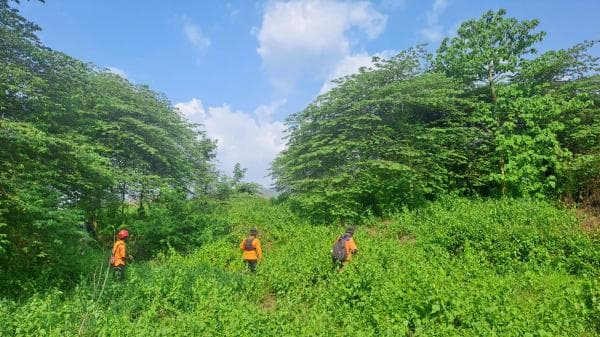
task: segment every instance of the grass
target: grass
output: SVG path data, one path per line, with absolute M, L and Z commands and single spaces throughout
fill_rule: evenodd
M 344 228 L 337 226 L 312 226 L 290 212 L 285 205 L 274 205 L 265 200 L 241 198 L 232 201 L 222 216 L 231 224 L 230 232 L 186 255 L 170 252 L 149 262 L 130 265 L 125 284 L 109 283 L 101 300 L 93 299 L 93 285 L 85 278 L 73 292 L 52 291 L 37 295 L 23 303 L 0 301 L 0 335 L 45 336 L 83 335 L 88 336 L 236 336 L 242 334 L 272 336 L 600 336 L 600 297 L 600 244 L 581 230 L 573 212 L 547 203 L 522 200 L 473 201 L 462 199 L 446 199 L 418 210 L 402 212 L 382 221 L 376 219 L 358 229 L 355 237 L 360 253 L 342 272 L 331 271 L 329 251 L 332 243 Z M 258 226 L 266 256 L 256 275 L 247 274 L 237 247 L 248 228 Z

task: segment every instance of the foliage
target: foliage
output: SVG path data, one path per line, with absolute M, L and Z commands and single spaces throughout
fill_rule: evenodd
M 459 107 L 469 104 L 457 96 L 460 92 L 457 82 L 438 74 L 419 73 L 423 52 L 418 48 L 404 52 L 393 58 L 376 64 L 374 69 L 346 79 L 344 83 L 318 99 L 305 110 L 289 118 L 290 134 L 288 147 L 275 161 L 273 171 L 279 190 L 288 196 L 294 205 L 317 222 L 335 219 L 355 220 L 368 214 L 380 215 L 408 204 L 417 204 L 447 189 L 455 183 L 455 177 L 448 174 L 448 166 L 458 166 L 467 161 L 460 149 L 446 146 L 459 136 L 455 131 L 441 128 L 451 116 L 459 112 Z
M 0 0 L 0 156 L 0 267 L 4 271 L 0 289 L 6 294 L 24 294 L 36 287 L 36 279 L 44 279 L 43 285 L 76 283 L 83 260 L 76 252 L 81 248 L 80 238 L 85 237 L 77 224 L 89 220 L 102 233 L 110 232 L 111 226 L 125 221 L 125 204 L 135 199 L 141 217 L 161 186 L 202 194 L 201 184 L 210 184 L 213 169 L 210 161 L 214 156 L 215 144 L 196 126 L 188 124 L 173 108 L 166 98 L 141 85 L 135 85 L 126 80 L 43 46 L 36 35 L 40 28 L 24 18 L 5 0 Z
M 144 217 L 133 221 L 128 227 L 134 235 L 131 246 L 136 258 L 148 258 L 160 252 L 164 252 L 168 249 L 174 249 L 181 252 L 189 251 L 211 240 L 216 236 L 222 235 L 228 230 L 226 222 L 219 214 L 222 207 L 208 197 L 188 199 L 185 193 L 168 188 L 163 188 L 147 210 Z
M 214 186 L 214 190 L 209 194 L 219 200 L 227 200 L 230 198 L 240 194 L 253 195 L 258 195 L 262 187 L 260 184 L 252 182 L 244 182 L 243 180 L 248 169 L 242 168 L 240 163 L 235 163 L 231 178 L 226 175 L 221 175 Z
M 598 58 L 587 54 L 595 42 L 585 42 L 568 49 L 532 55 L 545 33 L 534 33 L 538 20 L 516 20 L 500 10 L 461 24 L 456 37 L 444 41 L 434 56 L 415 46 L 386 61 L 375 57 L 373 67 L 336 81 L 337 86 L 288 120 L 290 144 L 273 163 L 273 176 L 282 195 L 278 202 L 252 197 L 260 186 L 243 181 L 246 170 L 237 164 L 231 178 L 217 174 L 211 164 L 216 146 L 197 125 L 189 125 L 162 94 L 43 46 L 36 35 L 40 28 L 27 20 L 5 0 L 0 0 L 0 157 L 0 319 L 0 335 L 103 335 L 239 335 L 241 331 L 256 335 L 459 336 L 599 336 L 600 243 L 579 231 L 573 212 L 538 199 L 598 194 L 600 183 L 600 108 Z M 128 281 L 104 285 L 108 249 L 116 229 L 124 225 L 132 231 L 129 249 L 139 259 L 128 267 Z M 314 224 L 363 222 L 356 235 L 360 254 L 340 273 L 331 270 L 329 249 L 343 228 Z M 239 241 L 253 226 L 259 229 L 266 256 L 256 275 L 247 275 L 240 259 Z M 100 241 L 90 238 L 77 224 L 85 220 L 96 225 Z M 479 201 L 478 196 L 503 197 L 495 200 Z
M 219 237 L 186 257 L 173 252 L 146 263 L 130 265 L 125 284 L 109 283 L 101 300 L 94 300 L 94 288 L 84 280 L 78 288 L 68 294 L 52 291 L 20 303 L 5 300 L 0 303 L 0 331 L 2 335 L 165 336 L 204 335 L 237 336 L 241 330 L 251 334 L 267 336 L 346 336 L 432 336 L 600 336 L 597 323 L 599 284 L 595 281 L 600 274 L 599 242 L 592 240 L 576 228 L 574 214 L 543 202 L 522 200 L 472 201 L 449 197 L 415 211 L 403 211 L 382 222 L 373 220 L 368 226 L 360 226 L 354 236 L 360 251 L 341 273 L 331 270 L 329 249 L 344 227 L 313 226 L 300 219 L 285 205 L 272 205 L 268 200 L 235 197 L 222 212 L 233 227 L 233 233 Z M 238 245 L 250 226 L 258 227 L 266 256 L 255 275 L 249 275 L 241 261 Z
M 305 109 L 287 119 L 289 146 L 273 161 L 272 172 L 278 189 L 299 213 L 315 222 L 341 221 L 363 221 L 371 215 L 384 215 L 407 206 L 413 207 L 447 193 L 471 196 L 502 196 L 548 198 L 593 194 L 598 188 L 598 142 L 600 138 L 598 94 L 598 59 L 587 53 L 595 42 L 586 42 L 565 50 L 549 51 L 534 59 L 535 45 L 546 33 L 534 31 L 538 24 L 537 20 L 519 20 L 507 17 L 505 10 L 487 12 L 479 19 L 468 20 L 460 26 L 456 37 L 444 40 L 434 55 L 428 55 L 419 47 L 409 49 L 388 60 L 374 59 L 374 67 L 336 81 L 338 86 L 319 97 Z
M 528 54 L 536 53 L 536 49 L 532 46 L 543 39 L 545 32 L 531 33 L 539 24 L 539 20 L 526 20 L 520 21 L 514 18 L 505 18 L 506 10 L 501 9 L 496 12 L 492 11 L 485 12 L 479 20 L 471 19 L 464 22 L 459 26 L 456 37 L 443 39 L 438 49 L 434 64 L 435 68 L 449 76 L 460 78 L 466 85 L 473 85 L 479 82 L 485 82 L 490 90 L 490 97 L 493 102 L 497 99 L 495 89 L 496 83 L 500 82 L 508 76 L 517 72 Z

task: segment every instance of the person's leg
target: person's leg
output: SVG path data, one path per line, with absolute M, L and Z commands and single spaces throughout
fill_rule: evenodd
M 119 281 L 123 281 L 125 276 L 125 267 L 123 266 L 115 266 L 117 267 L 113 267 L 113 272 L 114 278 L 118 280 Z
M 245 262 L 250 272 L 255 273 L 256 269 L 257 261 L 255 260 L 245 260 Z
M 342 262 L 338 260 L 333 257 L 332 258 L 332 266 L 333 270 L 339 271 L 343 266 L 343 264 Z

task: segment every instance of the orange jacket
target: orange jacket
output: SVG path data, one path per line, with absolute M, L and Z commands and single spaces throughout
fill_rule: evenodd
M 260 241 L 255 237 L 248 237 L 253 239 L 252 244 L 252 246 L 256 249 L 250 250 L 245 250 L 246 241 L 248 238 L 242 240 L 240 244 L 240 249 L 244 251 L 242 256 L 243 260 L 258 260 L 262 259 L 262 250 Z
M 352 254 L 356 252 L 357 251 L 357 247 L 353 239 L 354 238 L 350 238 L 345 244 L 346 253 L 346 257 L 345 261 L 350 261 L 352 258 Z
M 113 266 L 117 267 L 118 266 L 125 266 L 126 264 L 126 246 L 125 241 L 121 240 L 117 240 L 114 245 L 113 248 L 112 253 L 114 257 L 114 259 Z
M 350 237 L 345 243 L 346 257 L 344 261 L 350 261 L 352 258 L 352 254 L 356 252 L 358 250 L 357 246 L 354 241 L 352 237 Z M 338 240 L 342 238 L 345 235 L 342 235 Z M 335 246 L 335 243 L 337 240 L 334 243 Z

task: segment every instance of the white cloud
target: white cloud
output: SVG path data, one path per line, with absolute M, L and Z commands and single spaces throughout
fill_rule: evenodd
M 200 99 L 193 98 L 192 100 L 186 103 L 179 103 L 174 106 L 180 111 L 183 116 L 189 120 L 202 120 L 205 118 L 206 114 L 204 107 Z
M 371 3 L 365 1 L 357 2 L 325 1 L 314 0 L 300 1 L 296 0 L 287 2 L 272 2 L 267 5 L 260 28 L 251 31 L 257 37 L 259 44 L 257 52 L 262 58 L 263 65 L 271 77 L 271 81 L 274 86 L 285 91 L 291 90 L 296 80 L 307 75 L 322 79 L 329 75 L 339 61 L 351 54 L 351 47 L 357 43 L 356 37 L 362 35 L 370 39 L 377 37 L 385 28 L 387 17 L 374 9 Z
M 321 88 L 320 95 L 335 87 L 335 84 L 330 81 L 349 75 L 358 73 L 360 68 L 364 67 L 368 68 L 373 66 L 373 57 L 378 57 L 383 59 L 390 58 L 396 54 L 395 51 L 385 51 L 370 55 L 365 52 L 349 55 L 344 58 L 338 63 Z
M 427 21 L 427 23 L 431 25 L 432 24 L 437 23 L 439 20 L 439 16 L 444 12 L 448 5 L 448 0 L 435 0 L 430 11 L 428 11 L 426 15 Z
M 240 13 L 240 8 L 235 6 L 235 5 L 230 2 L 226 2 L 225 6 L 229 12 L 231 20 L 232 19 L 234 19 L 238 17 Z
M 365 52 L 361 53 L 347 56 L 338 63 L 321 88 L 320 95 L 324 93 L 335 87 L 335 83 L 330 82 L 333 80 L 340 78 L 344 76 L 350 75 L 358 72 L 361 67 L 368 67 L 372 66 L 372 56 Z
M 248 169 L 246 180 L 257 182 L 268 187 L 271 183 L 271 179 L 267 175 L 270 164 L 277 154 L 286 147 L 283 138 L 283 134 L 286 128 L 282 122 L 271 120 L 271 115 L 285 104 L 285 100 L 277 101 L 267 105 L 260 106 L 251 114 L 240 111 L 236 111 L 226 104 L 205 109 L 201 101 L 195 98 L 188 102 L 175 104 L 175 106 L 189 121 L 203 124 L 208 136 L 217 140 L 217 157 L 219 169 L 230 176 L 236 161 Z
M 280 99 L 282 100 L 278 100 L 266 105 L 261 105 L 255 109 L 254 113 L 258 119 L 260 121 L 264 121 L 268 122 L 272 119 L 272 115 L 276 112 L 287 103 L 287 99 Z
M 110 66 L 105 69 L 109 72 L 118 75 L 125 79 L 129 78 L 128 77 L 127 73 L 123 70 L 119 68 L 111 66 Z
M 437 42 L 441 40 L 444 36 L 444 28 L 439 22 L 439 17 L 441 16 L 448 6 L 448 0 L 435 0 L 431 8 L 427 11 L 426 16 L 426 26 L 420 30 L 420 34 L 426 41 L 431 42 Z
M 203 34 L 202 30 L 197 26 L 186 20 L 183 26 L 183 31 L 188 41 L 197 49 L 202 50 L 208 48 L 211 44 L 211 40 Z

